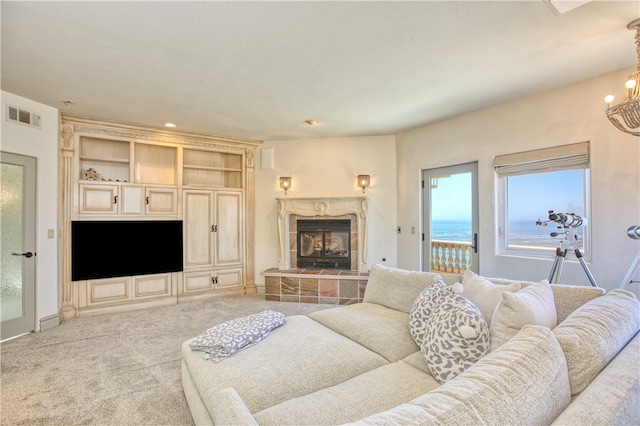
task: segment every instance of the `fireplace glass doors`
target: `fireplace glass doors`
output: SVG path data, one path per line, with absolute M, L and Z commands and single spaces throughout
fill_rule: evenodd
M 297 243 L 298 247 L 297 256 L 297 264 L 298 268 L 309 267 L 343 269 L 351 269 L 351 251 L 350 220 L 297 220 Z

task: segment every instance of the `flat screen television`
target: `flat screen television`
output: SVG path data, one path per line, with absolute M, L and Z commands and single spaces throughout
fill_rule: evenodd
M 71 221 L 71 269 L 72 281 L 114 277 L 176 272 L 183 271 L 183 222 L 179 220 L 112 220 L 100 221 Z

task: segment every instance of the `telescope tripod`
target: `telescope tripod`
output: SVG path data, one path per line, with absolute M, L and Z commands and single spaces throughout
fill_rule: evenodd
M 619 287 L 621 289 L 622 289 L 633 282 L 634 282 L 631 278 L 633 274 L 640 265 L 640 251 L 638 251 L 634 261 L 630 267 L 627 273 L 623 279 Z
M 569 241 L 569 232 L 565 230 L 565 240 L 562 242 L 560 247 L 556 248 L 556 253 L 555 258 L 548 280 L 551 283 L 558 283 L 562 272 L 562 268 L 568 249 L 573 249 L 575 254 L 591 284 L 594 287 L 599 287 L 589 269 L 583 258 L 583 256 L 579 249 L 574 249 L 575 242 L 577 241 L 577 236 L 573 235 L 573 241 Z

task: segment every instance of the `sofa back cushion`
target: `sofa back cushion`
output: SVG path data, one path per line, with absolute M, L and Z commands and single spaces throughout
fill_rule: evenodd
M 556 306 L 558 324 L 565 320 L 572 312 L 587 302 L 601 296 L 605 293 L 605 289 L 598 287 L 577 286 L 557 284 L 550 284 L 554 294 L 554 298 Z
M 454 379 L 408 403 L 360 420 L 355 424 L 374 424 L 378 425 L 397 424 L 407 425 L 448 424 L 466 425 L 481 424 L 510 425 L 535 425 L 550 424 L 569 404 L 571 399 L 566 364 L 560 345 L 550 330 L 539 326 L 526 326 L 512 339 L 497 350 L 484 357 L 473 366 Z
M 618 353 L 640 329 L 640 303 L 633 293 L 625 290 L 616 289 L 600 297 L 593 299 L 577 309 L 553 330 L 564 352 L 567 362 L 572 395 L 576 395 L 583 391 L 599 373 Z M 637 368 L 636 365 L 629 368 Z
M 363 299 L 363 302 L 380 304 L 389 308 L 404 312 L 408 314 L 412 308 L 414 300 L 418 297 L 422 290 L 426 287 L 441 279 L 440 275 L 428 272 L 411 271 L 396 269 L 374 264 L 371 268 L 368 281 Z

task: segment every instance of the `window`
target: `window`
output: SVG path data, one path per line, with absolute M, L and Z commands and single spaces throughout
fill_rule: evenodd
M 585 258 L 589 258 L 589 231 L 587 218 L 589 202 L 589 151 L 588 142 L 496 157 L 494 163 L 499 180 L 498 185 L 501 200 L 499 214 L 499 231 L 500 253 L 507 254 L 533 256 L 553 256 L 557 247 L 566 248 L 569 252 L 579 248 Z M 557 217 L 552 214 L 562 214 Z

